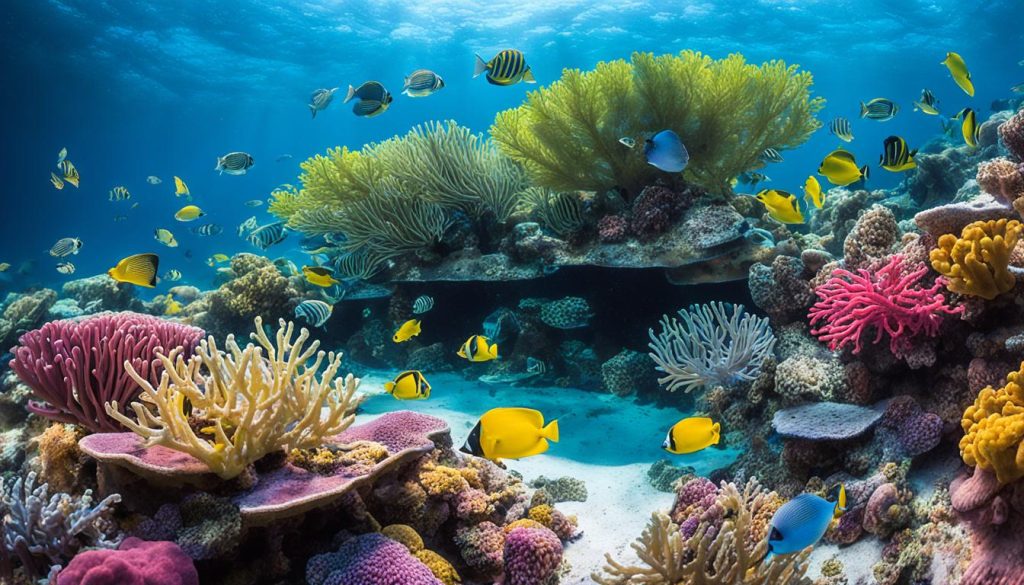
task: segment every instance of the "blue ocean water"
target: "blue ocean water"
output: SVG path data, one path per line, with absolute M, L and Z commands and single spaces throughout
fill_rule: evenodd
M 297 183 L 298 162 L 337 144 L 354 148 L 399 134 L 427 120 L 450 119 L 485 133 L 497 112 L 520 104 L 532 86 L 495 87 L 471 77 L 475 52 L 487 59 L 501 48 L 523 49 L 539 84 L 551 83 L 568 67 L 589 69 L 602 60 L 628 58 L 632 50 L 668 54 L 691 48 L 717 57 L 740 51 L 753 63 L 779 58 L 814 72 L 814 92 L 829 102 L 819 118 L 848 117 L 857 137 L 851 148 L 861 161 L 875 163 L 885 135 L 901 134 L 915 147 L 939 132 L 939 120 L 910 111 L 922 88 L 932 88 L 945 114 L 969 105 L 983 113 L 1022 76 L 1022 4 L 1013 0 L 973 3 L 946 1 L 761 1 L 623 2 L 463 1 L 378 2 L 255 0 L 243 3 L 17 0 L 6 4 L 0 23 L 0 57 L 4 74 L 0 90 L 5 120 L 0 146 L 5 191 L 4 228 L 0 233 L 1 262 L 35 264 L 27 274 L 0 273 L 0 287 L 56 286 L 67 278 L 55 272 L 46 251 L 59 237 L 81 237 L 85 247 L 73 258 L 80 276 L 103 272 L 124 255 L 155 250 L 162 253 L 162 269 L 179 268 L 189 283 L 208 285 L 214 271 L 203 263 L 210 254 L 255 250 L 234 235 L 234 227 L 254 212 L 262 224 L 273 220 L 263 209 L 244 208 L 242 201 L 264 198 L 279 183 Z M 305 104 L 315 88 L 355 85 L 370 79 L 381 80 L 397 97 L 387 114 L 371 119 L 357 118 L 339 100 L 312 120 Z M 795 192 L 837 140 L 824 129 L 767 171 L 773 186 Z M 399 97 L 404 75 L 419 67 L 431 67 L 445 79 L 446 89 L 429 99 Z M 191 224 L 179 224 L 170 217 L 183 202 L 173 196 L 173 174 L 183 177 L 207 216 Z M 971 69 L 977 92 L 970 99 L 954 85 L 941 61 L 948 50 L 961 53 Z M 82 175 L 81 187 L 54 191 L 47 178 L 63 146 Z M 902 112 L 885 124 L 857 118 L 859 101 L 886 96 L 901 104 Z M 217 156 L 236 150 L 251 152 L 257 163 L 246 176 L 220 175 L 213 170 Z M 152 241 L 154 227 L 171 228 L 182 244 L 171 251 Z M 199 238 L 187 230 L 208 220 L 226 228 L 219 237 Z M 893 187 L 901 178 L 878 170 L 869 182 L 872 187 Z M 131 202 L 108 203 L 107 192 L 119 184 L 130 189 Z M 148 174 L 162 178 L 162 185 L 146 184 Z

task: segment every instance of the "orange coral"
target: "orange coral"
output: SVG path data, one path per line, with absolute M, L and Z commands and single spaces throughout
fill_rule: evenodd
M 419 482 L 430 496 L 438 496 L 451 497 L 464 490 L 468 489 L 469 484 L 458 469 L 434 464 L 428 463 L 423 466 L 419 478 Z
M 41 468 L 39 476 L 42 481 L 49 484 L 50 488 L 55 492 L 73 492 L 77 486 L 83 462 L 83 458 L 78 446 L 78 442 L 85 434 L 82 429 L 74 425 L 57 423 L 50 426 L 37 438 Z

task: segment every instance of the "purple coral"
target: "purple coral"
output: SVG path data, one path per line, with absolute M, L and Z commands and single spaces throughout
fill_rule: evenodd
M 682 214 L 691 204 L 689 197 L 660 186 L 647 186 L 640 194 L 632 204 L 632 219 L 630 223 L 630 228 L 634 235 L 641 239 L 651 239 L 667 231 L 672 224 L 680 218 Z
M 908 396 L 900 396 L 893 399 L 888 405 L 879 425 L 879 433 L 885 444 L 886 450 L 900 456 L 911 457 L 926 453 L 938 445 L 942 437 L 943 422 L 939 416 L 933 413 L 923 411 L 914 399 Z
M 686 537 L 692 536 L 696 530 L 704 513 L 714 506 L 718 491 L 714 483 L 704 477 L 697 477 L 681 484 L 677 488 L 675 502 L 671 510 L 670 515 L 673 521 L 678 524 Z
M 354 537 L 344 543 L 337 552 L 316 555 L 307 562 L 306 577 L 308 585 L 442 585 L 426 565 L 413 556 L 405 546 L 378 533 L 371 533 Z
M 555 533 L 546 528 L 517 527 L 511 530 L 506 537 L 504 552 L 506 585 L 542 585 L 548 582 L 561 562 L 563 550 L 560 541 Z
M 484 574 L 491 575 L 500 574 L 504 567 L 503 554 L 505 542 L 505 535 L 502 528 L 491 522 L 486 521 L 471 527 L 463 527 L 458 529 L 454 539 L 459 548 L 462 559 L 472 568 Z
M 77 555 L 57 576 L 55 585 L 199 585 L 199 576 L 191 560 L 176 544 L 169 542 L 148 542 L 132 537 L 124 540 L 116 550 L 90 550 Z
M 163 369 L 156 352 L 167 354 L 176 348 L 182 348 L 187 359 L 204 334 L 201 329 L 144 315 L 126 312 L 99 315 L 79 321 L 64 320 L 51 322 L 21 336 L 20 345 L 14 348 L 10 366 L 44 403 L 28 402 L 29 411 L 60 422 L 80 424 L 93 432 L 113 432 L 123 430 L 120 424 L 105 413 L 104 403 L 116 401 L 123 412 L 140 392 L 140 388 L 127 374 L 124 367 L 126 360 L 144 378 L 156 387 Z
M 608 215 L 600 219 L 597 224 L 599 238 L 601 242 L 610 243 L 617 243 L 625 240 L 628 232 L 629 225 L 627 221 L 624 217 L 617 215 Z

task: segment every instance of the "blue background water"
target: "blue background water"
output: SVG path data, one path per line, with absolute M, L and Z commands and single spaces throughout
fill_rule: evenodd
M 353 147 L 401 133 L 425 120 L 453 118 L 477 131 L 486 131 L 498 111 L 518 105 L 533 86 L 495 87 L 471 77 L 474 51 L 487 58 L 503 47 L 523 49 L 540 85 L 557 80 L 563 67 L 592 68 L 598 61 L 628 57 L 633 50 L 667 53 L 691 48 L 719 57 L 739 50 L 753 63 L 778 57 L 815 73 L 815 93 L 829 99 L 822 121 L 841 114 L 852 120 L 857 139 L 851 146 L 860 161 L 875 164 L 883 137 L 896 132 L 916 146 L 938 131 L 938 119 L 910 111 L 923 86 L 932 88 L 946 114 L 968 105 L 988 115 L 990 101 L 1009 96 L 1009 87 L 1024 80 L 1022 6 L 1017 0 L 969 3 L 939 0 L 892 3 L 883 1 L 553 2 L 546 0 L 376 2 L 251 0 L 243 3 L 12 0 L 0 18 L 0 50 L 4 127 L 0 140 L 0 166 L 3 170 L 4 229 L 0 231 L 0 261 L 15 265 L 3 278 L 8 286 L 57 285 L 68 278 L 56 273 L 46 251 L 59 237 L 78 236 L 86 242 L 81 254 L 72 257 L 80 276 L 103 272 L 125 254 L 156 250 L 163 258 L 161 269 L 180 268 L 189 282 L 208 283 L 214 271 L 203 263 L 212 252 L 256 251 L 233 235 L 235 226 L 254 211 L 241 202 L 264 197 L 279 183 L 296 183 L 299 160 L 337 144 Z M 391 110 L 376 119 L 357 119 L 339 99 L 313 121 L 305 105 L 312 89 L 360 83 L 378 78 L 397 95 Z M 823 129 L 798 151 L 785 152 L 786 162 L 768 168 L 774 186 L 795 191 L 837 141 Z M 398 96 L 404 75 L 418 67 L 431 67 L 446 79 L 447 89 L 425 100 Z M 172 214 L 183 202 L 173 196 L 172 174 L 184 177 L 207 217 L 187 225 L 173 221 Z M 939 63 L 950 49 L 961 53 L 971 68 L 977 91 L 972 100 L 957 88 Z M 903 109 L 894 121 L 881 123 L 857 119 L 859 101 L 882 95 L 898 101 Z M 63 145 L 82 176 L 82 187 L 54 191 L 47 178 Z M 257 165 L 244 177 L 216 174 L 215 157 L 236 149 L 252 153 Z M 139 208 L 107 201 L 107 192 L 116 185 L 128 186 Z M 154 227 L 171 228 L 182 246 L 167 250 L 151 238 Z M 208 220 L 225 226 L 224 235 L 202 239 L 188 230 Z M 870 186 L 894 186 L 899 178 L 876 168 Z M 25 260 L 36 260 L 35 270 L 25 278 L 11 274 Z M 146 175 L 162 177 L 162 185 L 147 185 Z M 124 213 L 131 220 L 114 224 L 112 216 Z M 271 221 L 264 208 L 256 211 L 261 222 Z M 287 153 L 295 158 L 276 164 L 273 159 Z

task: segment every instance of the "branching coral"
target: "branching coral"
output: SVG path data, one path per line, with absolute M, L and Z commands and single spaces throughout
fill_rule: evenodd
M 1024 362 L 1019 371 L 1008 374 L 1004 387 L 995 389 L 990 386 L 982 390 L 973 404 L 965 410 L 961 424 L 965 434 L 959 445 L 965 464 L 994 472 L 1000 484 L 1006 484 L 1024 478 Z
M 820 124 L 813 116 L 825 105 L 821 98 L 810 98 L 811 75 L 779 61 L 750 66 L 739 53 L 717 61 L 698 52 L 684 51 L 677 56 L 634 53 L 629 61 L 600 62 L 593 71 L 565 70 L 560 81 L 530 93 L 524 105 L 498 114 L 490 133 L 506 154 L 524 165 L 537 185 L 557 190 L 604 190 L 617 186 L 635 193 L 664 174 L 646 163 L 641 155 L 622 146 L 618 140 L 671 128 L 681 137 L 691 156 L 684 177 L 712 191 L 723 191 L 737 174 L 763 165 L 758 158 L 765 148 L 787 149 L 801 145 Z
M 828 281 L 814 290 L 820 299 L 811 309 L 809 314 L 812 333 L 834 350 L 853 344 L 853 353 L 860 353 L 865 332 L 873 328 L 876 333 L 872 343 L 877 344 L 885 334 L 889 336 L 891 353 L 900 358 L 912 349 L 913 343 L 918 336 L 933 337 L 937 335 L 944 315 L 961 313 L 963 309 L 949 307 L 941 293 L 942 281 L 938 279 L 927 289 L 919 283 L 929 270 L 924 265 L 905 267 L 901 256 L 896 255 L 873 274 L 861 268 L 856 274 L 844 269 L 836 269 Z
M 304 327 L 293 342 L 294 324 L 281 320 L 275 343 L 264 332 L 261 318 L 257 317 L 252 337 L 260 346 L 249 345 L 242 350 L 230 335 L 226 342 L 228 352 L 220 351 L 212 337 L 200 343 L 196 356 L 186 361 L 177 351 L 158 355 L 165 369 L 156 388 L 127 364 L 128 373 L 142 387 L 141 402 L 131 404 L 139 422 L 133 421 L 121 413 L 116 402 L 106 404 L 108 414 L 145 439 L 146 446 L 160 445 L 189 454 L 205 463 L 211 471 L 226 479 L 236 477 L 251 463 L 274 451 L 319 447 L 325 438 L 340 433 L 353 422 L 354 398 L 359 380 L 350 375 L 336 378 L 342 356 L 317 350 L 320 342 L 315 341 L 305 348 L 309 333 Z M 187 401 L 192 406 L 192 419 L 206 421 L 204 428 L 195 429 L 184 409 Z M 321 365 L 327 366 L 318 376 Z
M 938 247 L 930 252 L 931 267 L 948 278 L 948 289 L 957 293 L 976 296 L 989 300 L 1011 290 L 1017 282 L 1008 267 L 1010 255 L 1016 244 L 1022 227 L 1021 223 L 1015 220 L 1002 219 L 975 222 L 964 227 L 959 238 L 952 234 L 942 235 L 938 241 Z
M 760 512 L 762 507 L 775 505 L 775 498 L 758 485 L 756 480 L 751 480 L 741 493 L 735 485 L 724 482 L 715 503 L 725 511 L 721 527 L 715 532 L 712 524 L 702 523 L 692 536 L 686 537 L 668 515 L 656 511 L 643 534 L 632 546 L 644 566 L 626 566 L 617 562 L 608 555 L 602 572 L 591 575 L 595 582 L 606 585 L 808 585 L 811 581 L 805 576 L 809 550 L 784 557 L 775 557 L 768 563 L 760 562 L 767 549 L 766 535 L 753 535 L 754 530 L 764 530 L 767 524 L 754 520 L 763 516 Z
M 713 302 L 706 305 L 694 305 L 688 310 L 679 310 L 680 321 L 666 315 L 661 318 L 662 332 L 656 335 L 653 329 L 649 330 L 651 357 L 657 365 L 657 369 L 666 374 L 657 381 L 672 392 L 682 388 L 685 392 L 698 388 L 716 384 L 728 385 L 757 378 L 765 359 L 771 355 L 775 340 L 767 319 L 745 313 L 742 305 L 731 306 L 720 302 Z

